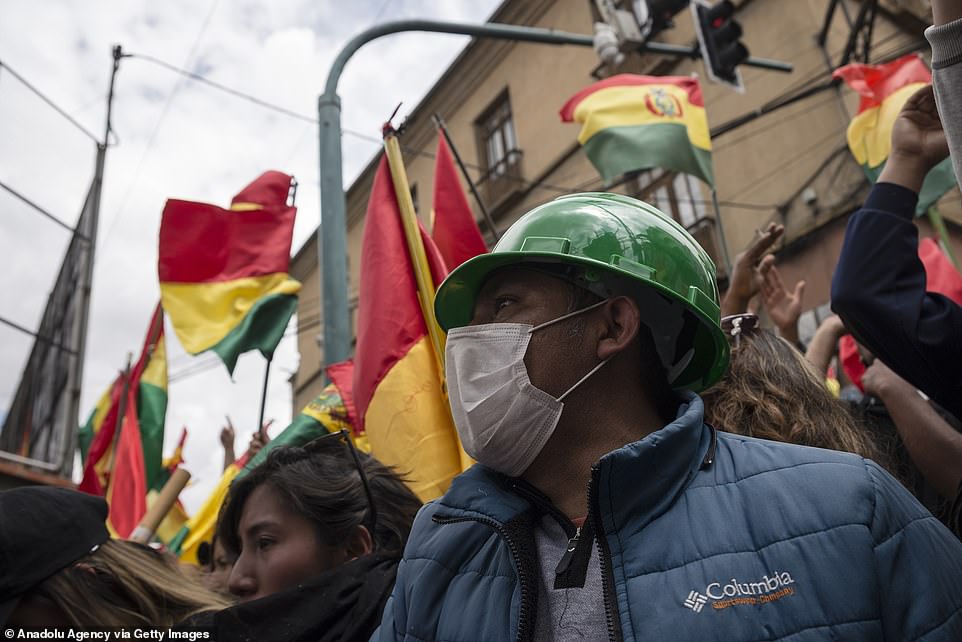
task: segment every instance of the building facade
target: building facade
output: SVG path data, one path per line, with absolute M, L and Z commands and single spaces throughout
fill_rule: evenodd
M 912 51 L 929 54 L 922 32 L 927 20 L 922 3 L 906 0 L 740 0 L 735 15 L 744 30 L 743 40 L 754 56 L 793 63 L 792 74 L 741 66 L 746 91 L 743 95 L 704 79 L 702 61 L 633 52 L 615 72 L 655 75 L 700 75 L 710 129 L 725 132 L 712 137 L 712 153 L 720 217 L 715 214 L 709 189 L 692 176 L 657 170 L 639 172 L 606 186 L 577 143 L 579 125 L 562 123 L 557 112 L 570 96 L 607 74 L 592 48 L 473 39 L 408 118 L 401 142 L 416 209 L 429 228 L 437 132 L 431 115 L 440 114 L 499 232 L 528 210 L 559 195 L 579 191 L 618 191 L 652 202 L 687 228 L 716 261 L 721 291 L 727 287 L 727 264 L 770 220 L 785 224 L 786 234 L 775 250 L 782 275 L 788 285 L 806 279 L 801 330 L 804 339 L 827 313 L 831 275 L 838 257 L 848 216 L 858 208 L 870 187 L 846 146 L 845 130 L 855 111 L 858 99 L 844 87 L 821 89 L 846 52 L 875 64 Z M 589 34 L 593 31 L 590 0 L 506 0 L 490 21 Z M 322 312 L 317 296 L 303 297 L 298 310 L 300 367 L 291 379 L 295 414 L 323 388 Z M 377 162 L 375 157 L 347 191 L 348 253 L 352 312 L 356 307 L 364 215 Z M 320 291 L 316 237 L 311 237 L 292 260 L 292 274 L 304 283 L 304 292 Z M 958 256 L 962 256 L 962 209 L 957 188 L 939 202 Z M 676 15 L 675 28 L 659 33 L 657 40 L 691 46 L 696 39 L 688 11 Z M 470 196 L 481 230 L 490 244 L 494 238 Z M 746 115 L 784 103 L 791 104 L 754 118 Z M 922 236 L 935 235 L 927 221 L 919 219 Z

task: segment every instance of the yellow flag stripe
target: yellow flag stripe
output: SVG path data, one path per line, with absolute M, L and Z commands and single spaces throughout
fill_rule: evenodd
M 456 433 L 441 387 L 428 338 L 424 336 L 387 373 L 375 390 L 365 416 L 365 427 L 372 454 L 384 464 L 395 467 L 402 476 L 409 480 L 409 487 L 423 501 L 434 500 L 446 491 L 453 477 L 461 472 L 461 460 Z
M 199 511 L 187 521 L 185 525 L 189 532 L 181 547 L 180 558 L 186 562 L 197 564 L 197 551 L 200 544 L 213 538 L 218 515 L 231 483 L 240 470 L 236 465 L 232 464 L 225 469 L 220 481 Z
M 187 352 L 195 354 L 213 347 L 238 326 L 256 302 L 267 296 L 277 294 L 295 295 L 302 285 L 284 272 L 255 277 L 249 277 L 223 282 L 215 282 L 194 284 L 162 282 L 160 286 L 162 306 L 170 317 L 176 320 L 174 326 L 176 334 Z
M 144 370 L 140 380 L 142 384 L 149 384 L 166 391 L 168 382 L 167 360 L 166 355 L 165 340 L 162 335 L 155 345 L 153 353 L 147 365 Z
M 884 99 L 880 105 L 865 110 L 854 117 L 847 130 L 847 142 L 858 164 L 874 168 L 882 164 L 888 156 L 891 149 L 891 134 L 894 123 L 902 107 L 909 97 L 926 83 L 912 83 L 897 90 Z
M 602 89 L 591 94 L 582 100 L 575 109 L 574 119 L 584 125 L 577 140 L 583 144 L 598 132 L 611 127 L 643 125 L 659 123 L 680 123 L 686 126 L 690 142 L 695 146 L 707 150 L 712 149 L 705 108 L 689 103 L 687 94 L 682 88 L 672 85 L 643 86 L 615 86 Z

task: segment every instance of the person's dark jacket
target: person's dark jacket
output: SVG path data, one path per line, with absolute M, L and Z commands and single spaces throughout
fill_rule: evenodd
M 962 308 L 944 295 L 926 291 L 926 276 L 924 266 L 918 256 L 918 230 L 912 222 L 918 196 L 910 190 L 890 183 L 877 183 L 863 206 L 849 221 L 840 258 L 832 282 L 832 307 L 855 337 L 896 373 L 929 396 L 957 417 L 962 418 Z
M 962 640 L 962 544 L 897 482 L 874 463 L 851 454 L 778 443 L 714 431 L 703 422 L 702 400 L 690 392 L 674 423 L 606 455 L 593 467 L 588 510 L 603 579 L 603 596 L 611 639 L 636 640 L 938 640 Z M 373 641 L 388 642 L 533 640 L 540 572 L 530 518 L 534 505 L 513 480 L 477 464 L 455 479 L 445 496 L 424 506 L 416 518 L 380 628 Z
M 180 629 L 210 631 L 211 640 L 265 642 L 367 641 L 380 623 L 382 612 L 395 581 L 400 556 L 372 554 L 346 563 L 313 578 L 296 587 L 214 613 L 204 614 L 184 623 Z

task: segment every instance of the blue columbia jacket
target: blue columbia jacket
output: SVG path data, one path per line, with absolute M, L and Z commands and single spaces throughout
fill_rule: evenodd
M 716 432 L 704 424 L 702 401 L 691 393 L 673 423 L 602 458 L 593 469 L 589 493 L 589 515 L 601 561 L 609 634 L 612 639 L 661 641 L 666 640 L 961 640 L 962 632 L 962 544 L 891 477 L 872 462 L 850 454 L 776 443 Z M 537 604 L 538 561 L 531 529 L 538 509 L 519 483 L 477 464 L 454 480 L 446 496 L 425 506 L 417 516 L 376 640 L 453 641 L 531 640 Z

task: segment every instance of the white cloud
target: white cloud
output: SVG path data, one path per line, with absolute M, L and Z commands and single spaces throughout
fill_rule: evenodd
M 156 276 L 157 234 L 164 200 L 173 197 L 227 204 L 233 194 L 268 167 L 285 171 L 300 179 L 295 248 L 315 229 L 320 218 L 316 126 L 280 115 L 177 76 L 149 62 L 124 58 L 117 79 L 113 122 L 120 142 L 108 154 L 81 413 L 84 417 L 123 364 L 127 351 L 138 351 L 159 291 Z M 384 0 L 358 2 L 237 0 L 217 3 L 205 31 L 197 38 L 210 4 L 181 0 L 159 3 L 48 1 L 41 20 L 32 0 L 8 0 L 0 5 L 0 58 L 52 97 L 99 137 L 102 131 L 112 44 L 181 66 L 299 113 L 313 116 L 332 59 L 349 38 L 371 25 Z M 0 69 L 0 179 L 73 225 L 93 171 L 94 145 Z M 225 414 L 230 414 L 237 429 L 237 450 L 241 453 L 256 425 L 264 362 L 255 352 L 241 358 L 232 383 L 222 366 L 170 383 L 166 446 L 171 450 L 183 424 L 190 428 L 185 457 L 195 480 L 183 495 L 189 509 L 196 509 L 219 478 L 222 457 L 218 435 Z M 364 47 L 347 66 L 339 88 L 344 112 L 343 127 L 377 136 L 380 126 L 400 100 L 408 113 L 467 42 L 467 38 L 427 33 L 391 36 Z M 0 273 L 4 302 L 0 314 L 29 327 L 36 327 L 68 240 L 68 234 L 1 191 L 0 250 L 6 269 Z M 498 0 L 389 0 L 379 21 L 416 17 L 479 22 L 488 17 Z M 275 355 L 266 416 L 275 418 L 274 435 L 291 420 L 291 401 L 287 375 L 298 366 L 295 342 L 287 338 Z M 29 338 L 0 325 L 0 413 L 10 403 L 30 346 Z M 348 185 L 379 148 L 347 135 L 344 139 L 344 185 Z M 171 372 L 177 372 L 209 358 L 185 356 L 168 326 Z M 177 88 L 151 147 L 145 151 L 169 94 Z M 196 40 L 196 56 L 185 61 Z

